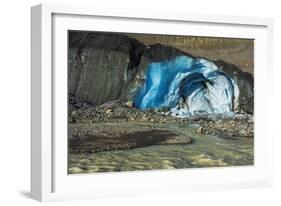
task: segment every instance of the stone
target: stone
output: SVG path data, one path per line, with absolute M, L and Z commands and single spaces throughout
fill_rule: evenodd
M 127 101 L 126 104 L 129 108 L 132 108 L 133 106 L 133 102 L 131 101 Z
M 202 134 L 203 130 L 203 127 L 201 126 L 197 128 L 199 129 L 196 130 L 197 133 Z
M 111 109 L 107 109 L 106 112 L 108 114 L 113 112 L 113 110 Z

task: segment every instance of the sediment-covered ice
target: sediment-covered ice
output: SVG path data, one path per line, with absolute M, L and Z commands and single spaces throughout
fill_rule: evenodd
M 145 79 L 145 82 L 136 95 L 134 101 L 136 107 L 143 110 L 153 108 L 170 107 L 173 114 L 177 116 L 187 116 L 199 114 L 233 114 L 235 103 L 238 97 L 239 90 L 235 82 L 219 69 L 213 62 L 200 58 L 194 58 L 187 56 L 179 56 L 175 58 L 159 62 L 151 63 L 148 66 Z

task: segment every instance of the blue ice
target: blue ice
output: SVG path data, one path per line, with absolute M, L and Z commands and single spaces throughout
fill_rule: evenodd
M 172 59 L 168 59 L 160 62 L 155 62 L 148 65 L 145 77 L 145 83 L 139 89 L 135 97 L 134 102 L 135 106 L 142 110 L 153 108 L 170 107 L 174 115 L 179 116 L 186 116 L 200 114 L 210 114 L 214 113 L 219 114 L 233 113 L 234 101 L 237 96 L 236 91 L 238 87 L 236 86 L 235 82 L 224 73 L 212 62 L 202 58 L 194 58 L 187 56 L 179 56 Z

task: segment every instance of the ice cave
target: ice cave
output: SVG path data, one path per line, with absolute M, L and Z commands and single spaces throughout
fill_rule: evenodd
M 200 58 L 195 58 L 187 56 L 177 56 L 177 57 L 159 62 L 150 63 L 147 68 L 144 84 L 139 89 L 134 100 L 134 105 L 141 110 L 155 108 L 159 109 L 165 107 L 169 107 L 173 114 L 173 115 L 181 117 L 202 114 L 233 114 L 239 95 L 239 90 L 236 82 L 219 69 L 214 63 L 206 59 Z

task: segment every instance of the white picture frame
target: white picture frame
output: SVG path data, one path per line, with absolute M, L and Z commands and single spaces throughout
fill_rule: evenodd
M 267 109 L 271 105 L 269 89 L 272 85 L 270 79 L 273 74 L 273 20 L 268 18 L 194 14 L 173 12 L 168 14 L 158 11 L 116 10 L 112 8 L 96 8 L 84 6 L 77 6 L 50 4 L 41 4 L 31 8 L 31 42 L 32 58 L 31 63 L 32 79 L 31 92 L 32 96 L 31 103 L 32 112 L 31 119 L 31 197 L 37 200 L 45 201 L 77 199 L 158 193 L 169 193 L 195 191 L 207 191 L 217 189 L 232 189 L 254 187 L 267 187 L 273 185 L 273 138 L 267 118 Z M 67 58 L 66 48 L 67 40 L 65 33 L 68 29 L 128 32 L 137 32 L 167 34 L 182 34 L 191 35 L 255 38 L 255 165 L 246 167 L 213 168 L 131 172 L 80 175 L 67 175 L 67 144 L 66 129 L 67 107 L 66 103 L 67 89 L 67 70 L 66 66 Z M 175 30 L 173 31 L 165 30 L 166 25 Z

